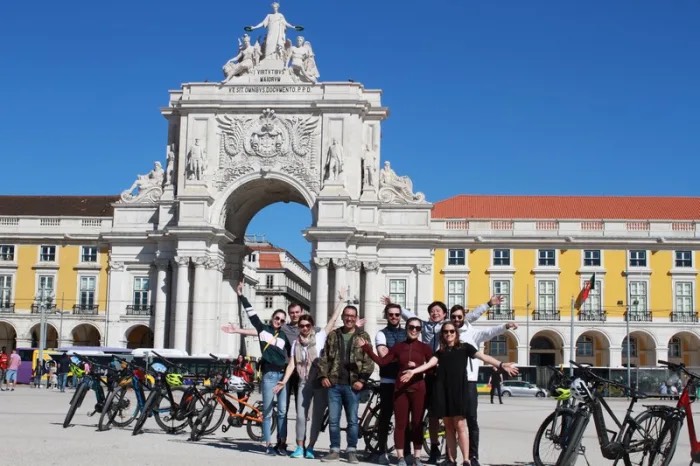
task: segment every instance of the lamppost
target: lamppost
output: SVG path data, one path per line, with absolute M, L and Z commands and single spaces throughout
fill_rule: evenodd
M 43 365 L 44 357 L 43 359 L 43 354 L 46 344 L 46 328 L 47 324 L 46 319 L 46 310 L 47 306 L 50 306 L 53 300 L 53 296 L 50 295 L 46 296 L 42 294 L 35 299 L 35 302 L 40 312 L 40 325 L 39 348 L 39 364 Z
M 630 305 L 629 303 L 625 306 L 626 310 L 625 314 L 626 328 L 626 340 L 627 372 L 627 384 L 631 387 L 631 370 L 630 329 L 630 310 L 631 306 L 638 306 L 638 300 L 634 299 Z M 622 307 L 623 301 L 619 300 L 617 304 Z

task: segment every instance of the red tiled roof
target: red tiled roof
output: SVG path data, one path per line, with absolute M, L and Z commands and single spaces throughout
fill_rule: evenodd
M 0 216 L 64 216 L 87 217 L 113 217 L 113 208 L 111 204 L 119 200 L 119 196 L 17 196 L 7 195 L 0 197 Z
M 250 250 L 257 251 L 271 251 L 282 252 L 285 250 L 274 246 L 270 244 L 263 244 L 247 243 L 246 245 Z
M 550 196 L 460 195 L 436 203 L 432 212 L 432 218 L 516 219 L 585 219 L 664 220 L 700 220 L 700 197 L 582 196 Z
M 259 259 L 259 269 L 282 269 L 282 266 L 280 258 L 280 254 L 277 252 L 266 253 L 261 251 Z

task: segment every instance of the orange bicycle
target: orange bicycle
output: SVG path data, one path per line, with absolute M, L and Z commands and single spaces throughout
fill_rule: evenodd
M 233 427 L 240 427 L 245 423 L 248 436 L 255 441 L 262 441 L 263 405 L 261 400 L 250 404 L 250 396 L 254 387 L 239 378 L 230 375 L 230 365 L 227 373 L 217 375 L 211 379 L 210 391 L 213 389 L 213 394 L 209 400 L 198 412 L 193 415 L 192 429 L 190 439 L 197 442 L 203 435 L 214 432 L 223 422 L 223 418 L 228 414 L 227 424 L 222 426 L 222 433 Z M 271 433 L 275 431 L 276 425 L 276 402 L 273 406 Z M 216 418 L 215 414 L 220 405 L 222 409 L 222 415 L 218 417 L 211 427 L 212 421 Z M 245 392 L 246 396 L 239 398 L 235 395 L 239 392 Z M 239 410 L 236 405 L 244 407 Z M 211 357 L 220 360 L 215 355 Z

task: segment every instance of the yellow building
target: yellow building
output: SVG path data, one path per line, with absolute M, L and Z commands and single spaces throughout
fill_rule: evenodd
M 658 359 L 677 361 L 696 366 L 700 365 L 700 343 L 696 292 L 698 281 L 696 258 L 700 235 L 697 226 L 700 213 L 700 198 L 528 196 L 458 196 L 435 204 L 432 221 L 435 230 L 441 231 L 434 254 L 433 283 L 435 297 L 451 306 L 458 303 L 473 308 L 495 294 L 503 296 L 505 303 L 489 311 L 481 325 L 507 320 L 518 322 L 519 328 L 487 344 L 486 350 L 496 356 L 523 364 L 539 365 L 568 363 L 574 342 L 575 360 L 601 366 L 619 367 L 627 365 L 627 335 L 631 366 L 655 366 Z M 595 283 L 588 299 L 580 309 L 574 309 L 574 300 L 594 273 Z

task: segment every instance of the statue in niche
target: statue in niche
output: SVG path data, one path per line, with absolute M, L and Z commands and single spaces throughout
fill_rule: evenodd
M 239 39 L 239 45 L 238 54 L 227 62 L 223 67 L 223 71 L 225 78 L 222 83 L 225 84 L 235 77 L 245 74 L 255 66 L 258 64 L 262 53 L 258 42 L 256 41 L 255 45 L 251 47 L 250 38 L 247 34 L 241 39 Z
M 264 27 L 268 30 L 265 37 L 263 49 L 264 59 L 271 57 L 283 60 L 284 56 L 286 39 L 286 28 L 292 28 L 299 32 L 305 29 L 301 26 L 295 26 L 287 22 L 283 14 L 279 12 L 280 3 L 274 2 L 271 6 L 273 12 L 267 15 L 262 22 L 254 26 L 247 26 L 243 29 L 248 32 Z
M 176 157 L 175 152 L 175 144 L 171 144 L 167 146 L 166 163 L 164 185 L 174 185 L 175 183 L 174 179 L 175 173 L 175 161 Z
M 187 164 L 187 178 L 190 180 L 201 180 L 204 178 L 204 174 L 206 170 L 206 152 L 199 144 L 200 138 L 195 138 L 194 144 L 189 150 Z
M 380 171 L 379 182 L 379 197 L 383 202 L 392 203 L 419 203 L 424 202 L 425 198 L 424 194 L 420 192 L 414 194 L 413 189 L 412 182 L 408 176 L 399 176 L 391 169 L 389 161 L 385 161 L 384 166 Z
M 139 175 L 130 188 L 121 193 L 121 200 L 126 203 L 153 202 L 157 201 L 162 196 L 163 192 L 162 188 L 164 177 L 164 171 L 160 162 L 156 161 L 152 170 L 147 174 L 143 175 Z M 134 193 L 135 189 L 139 190 Z
M 377 182 L 376 177 L 377 170 L 376 167 L 376 155 L 375 151 L 371 149 L 368 145 L 365 145 L 363 159 L 362 157 L 363 171 L 363 187 L 375 187 Z
M 289 57 L 289 64 L 292 74 L 304 82 L 316 83 L 320 75 L 316 66 L 314 54 L 310 42 L 306 41 L 303 36 L 297 37 L 297 45 L 294 47 L 288 39 L 286 43 L 287 56 Z
M 331 181 L 337 181 L 344 168 L 343 160 L 344 158 L 344 151 L 341 145 L 337 143 L 337 139 L 333 138 L 332 143 L 328 150 L 327 160 L 325 166 L 325 173 L 324 180 Z

